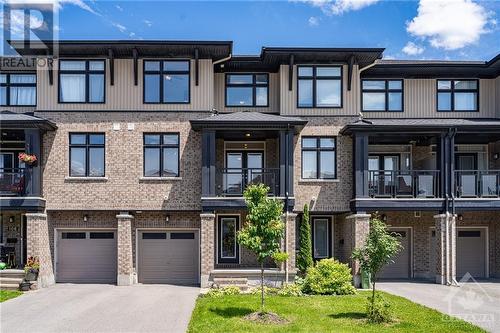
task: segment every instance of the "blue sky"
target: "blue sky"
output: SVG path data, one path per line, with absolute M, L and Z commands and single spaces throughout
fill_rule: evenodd
M 59 39 L 169 39 L 192 40 L 234 40 L 234 54 L 259 54 L 261 46 L 371 47 L 385 47 L 385 57 L 401 59 L 453 59 L 488 60 L 500 52 L 500 1 L 444 0 L 395 1 L 363 0 L 227 1 L 101 1 L 59 0 Z

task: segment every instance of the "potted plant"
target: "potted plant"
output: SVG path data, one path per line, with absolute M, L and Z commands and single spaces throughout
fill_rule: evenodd
M 21 161 L 30 166 L 35 164 L 37 160 L 37 159 L 36 155 L 32 154 L 23 153 L 19 153 L 18 157 L 20 161 Z
M 36 281 L 38 276 L 40 266 L 39 261 L 37 257 L 30 256 L 28 259 L 26 264 L 24 268 L 25 272 L 25 280 L 28 281 Z

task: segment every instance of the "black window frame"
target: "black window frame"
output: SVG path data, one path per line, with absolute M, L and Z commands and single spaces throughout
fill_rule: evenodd
M 333 254 L 332 248 L 333 248 L 332 225 L 332 221 L 331 217 L 327 216 L 315 215 L 310 216 L 311 222 L 311 234 L 312 256 L 315 261 L 328 258 L 332 258 Z M 315 251 L 316 236 L 315 231 L 315 226 L 316 220 L 327 220 L 327 256 L 325 257 L 320 256 L 316 256 Z
M 362 112 L 386 112 L 391 113 L 404 112 L 404 79 L 381 79 L 372 78 L 368 79 L 361 79 L 361 94 L 360 99 Z M 385 110 L 376 110 L 364 109 L 363 100 L 363 94 L 366 93 L 385 93 Z M 401 110 L 389 110 L 389 93 L 401 93 Z M 384 89 L 364 89 L 362 83 L 366 81 L 384 81 L 385 87 Z M 389 89 L 389 81 L 397 81 L 401 82 L 401 89 Z
M 339 64 L 334 64 L 330 65 L 297 65 L 296 71 L 297 75 L 296 86 L 297 90 L 296 103 L 296 107 L 299 109 L 311 109 L 315 108 L 322 109 L 339 109 L 343 108 L 343 66 Z M 316 94 L 317 90 L 317 80 L 340 80 L 340 106 L 317 106 L 317 98 Z M 312 80 L 312 106 L 300 106 L 299 101 L 300 92 L 299 83 L 300 79 L 305 80 Z M 340 76 L 317 76 L 317 68 L 340 68 Z M 300 68 L 312 68 L 312 76 L 303 76 L 299 75 Z
M 258 108 L 264 108 L 269 107 L 269 73 L 255 73 L 235 72 L 230 73 L 225 73 L 225 107 L 232 108 L 234 107 L 239 108 L 245 107 Z M 253 101 L 252 105 L 228 105 L 227 94 L 229 87 L 252 88 L 252 101 Z M 229 83 L 229 77 L 232 75 L 252 75 L 252 83 L 248 84 L 239 84 Z M 257 88 L 261 88 L 264 87 L 267 89 L 266 100 L 266 105 L 256 105 L 256 92 Z M 267 78 L 267 84 L 257 83 L 256 77 L 259 75 L 265 75 Z
M 0 104 L 0 106 L 24 107 L 37 106 L 37 77 L 36 72 L 2 72 L 1 74 L 6 76 L 6 83 L 0 83 L 0 86 L 6 88 L 6 104 Z M 10 89 L 12 87 L 35 87 L 35 104 L 11 104 L 10 99 L 10 94 L 11 96 Z M 34 75 L 35 79 L 35 83 L 10 83 L 10 75 Z
M 106 136 L 104 132 L 70 132 L 69 135 L 69 177 L 75 177 L 104 178 L 106 177 Z M 103 148 L 104 153 L 103 160 L 103 174 L 99 176 L 89 176 L 89 154 L 90 148 Z M 77 175 L 73 176 L 71 172 L 72 159 L 71 148 L 86 148 L 85 165 L 85 176 Z M 85 144 L 71 144 L 71 135 L 85 135 Z M 90 144 L 90 135 L 104 135 L 104 144 Z
M 143 104 L 191 104 L 191 59 L 157 59 L 153 58 L 151 59 L 143 59 L 142 63 L 143 67 Z M 164 101 L 163 88 L 164 85 L 163 80 L 163 75 L 169 75 L 167 74 L 178 75 L 188 75 L 188 100 L 185 102 L 168 102 Z M 146 75 L 159 75 L 159 102 L 148 102 L 145 100 L 146 92 L 146 81 L 145 79 Z M 188 71 L 167 71 L 163 70 L 164 66 L 164 62 L 188 62 Z M 159 62 L 159 70 L 146 70 L 146 62 Z
M 100 59 L 69 59 L 65 58 L 63 59 L 59 59 L 58 64 L 58 104 L 105 104 L 106 102 L 106 63 L 106 59 L 98 58 Z M 61 74 L 85 74 L 85 101 L 76 102 L 72 101 L 66 102 L 62 101 L 61 80 Z M 89 76 L 94 74 L 102 74 L 104 79 L 103 86 L 103 101 L 99 102 L 90 102 L 90 93 L 89 88 L 90 84 Z M 85 70 L 61 70 L 61 62 L 80 62 L 85 61 Z M 103 70 L 89 70 L 89 63 L 95 61 L 102 61 L 104 65 Z
M 180 178 L 180 132 L 147 132 L 143 134 L 143 177 L 152 178 Z M 178 154 L 177 152 L 178 157 L 177 162 L 177 172 L 176 176 L 163 176 L 163 154 L 164 148 L 177 148 Z M 145 153 L 147 148 L 156 148 L 160 150 L 159 162 L 159 166 L 160 176 L 146 176 L 145 169 L 146 163 L 146 155 Z M 146 144 L 145 138 L 149 135 L 160 135 L 160 144 Z M 163 144 L 163 135 L 177 135 L 177 144 Z
M 217 264 L 235 264 L 239 263 L 240 259 L 240 245 L 237 240 L 237 234 L 240 229 L 240 215 L 218 215 L 217 222 L 217 243 L 216 247 L 217 255 Z M 222 220 L 226 218 L 235 218 L 235 258 L 229 257 L 222 257 Z
M 301 180 L 334 180 L 338 179 L 337 161 L 338 161 L 337 141 L 338 141 L 336 136 L 301 136 Z M 334 177 L 320 177 L 321 171 L 321 163 L 320 152 L 322 151 L 333 151 L 335 156 L 334 165 Z M 312 151 L 316 152 L 316 170 L 317 174 L 316 178 L 304 178 L 304 169 L 303 164 L 305 151 Z M 334 148 L 321 148 L 320 143 L 321 139 L 334 139 Z M 316 139 L 316 147 L 304 147 L 304 139 Z
M 480 79 L 466 79 L 468 78 L 460 79 L 446 79 L 436 79 L 436 108 L 437 112 L 479 112 L 480 108 L 479 101 L 480 103 Z M 463 93 L 476 93 L 476 109 L 472 110 L 455 110 L 455 92 Z M 451 103 L 450 110 L 439 110 L 439 93 L 450 93 Z M 476 81 L 476 89 L 455 89 L 455 81 Z M 439 81 L 450 81 L 451 85 L 450 89 L 445 89 L 439 88 Z

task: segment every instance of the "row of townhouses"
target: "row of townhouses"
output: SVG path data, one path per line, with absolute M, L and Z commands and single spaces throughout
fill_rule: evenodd
M 1 239 L 2 257 L 14 267 L 22 267 L 28 256 L 37 256 L 41 262 L 39 286 L 48 286 L 56 282 L 133 284 L 138 283 L 170 283 L 210 285 L 218 279 L 238 279 L 251 283 L 259 276 L 255 257 L 236 242 L 236 233 L 245 221 L 246 207 L 241 194 L 249 183 L 264 183 L 270 187 L 269 195 L 284 201 L 286 230 L 283 248 L 290 256 L 287 263 L 277 268 L 273 262 L 266 263 L 266 279 L 294 277 L 298 227 L 305 203 L 311 210 L 313 255 L 315 259 L 333 257 L 350 264 L 359 283 L 359 268 L 351 259 L 352 250 L 361 245 L 368 232 L 370 214 L 376 212 L 400 238 L 404 248 L 381 275 L 388 279 L 424 279 L 446 285 L 470 274 L 477 279 L 500 276 L 500 55 L 487 62 L 383 60 L 383 48 L 305 48 L 263 47 L 259 56 L 233 56 L 231 41 L 61 41 L 55 59 L 42 50 L 31 68 L 4 70 L 0 73 L 1 121 L 0 171 Z M 37 156 L 37 161 L 31 164 L 18 158 L 19 152 Z M 25 49 L 13 42 L 21 56 Z

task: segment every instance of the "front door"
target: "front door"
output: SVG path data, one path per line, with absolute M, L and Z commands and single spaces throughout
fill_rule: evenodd
M 459 195 L 463 197 L 475 197 L 477 194 L 478 175 L 476 171 L 478 162 L 477 158 L 477 154 L 471 153 L 456 153 L 455 156 L 455 170 L 460 171 L 458 174 L 457 180 L 459 188 Z
M 226 153 L 226 174 L 224 178 L 224 189 L 226 194 L 231 195 L 241 195 L 243 192 L 247 184 L 261 181 L 263 168 L 263 152 L 247 151 L 232 151 Z
M 235 215 L 228 216 L 224 215 L 218 217 L 217 240 L 217 263 L 230 263 L 234 264 L 239 262 L 239 247 L 237 243 L 237 233 L 239 229 L 239 216 Z

